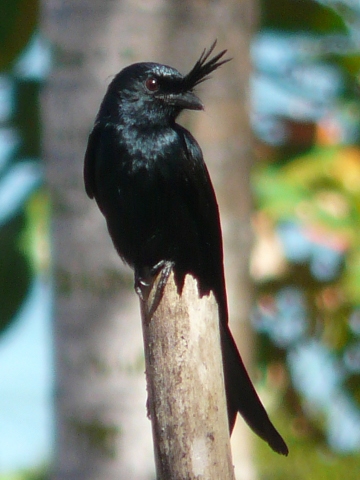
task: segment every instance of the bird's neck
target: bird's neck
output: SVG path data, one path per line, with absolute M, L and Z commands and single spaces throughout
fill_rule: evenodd
M 116 125 L 117 130 L 123 139 L 128 143 L 143 143 L 156 145 L 157 143 L 160 147 L 161 143 L 165 146 L 169 142 L 173 141 L 176 135 L 176 131 L 173 124 L 140 124 L 135 125 L 121 124 Z

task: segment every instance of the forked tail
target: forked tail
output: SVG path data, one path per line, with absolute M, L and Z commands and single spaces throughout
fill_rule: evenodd
M 270 447 L 276 452 L 283 455 L 288 455 L 288 448 L 285 442 L 270 420 L 255 390 L 243 363 L 234 340 L 228 326 L 221 322 L 221 336 L 224 366 L 225 383 L 227 399 L 230 431 L 232 431 L 235 423 L 237 412 L 239 412 L 250 427 L 256 434 L 269 444 Z

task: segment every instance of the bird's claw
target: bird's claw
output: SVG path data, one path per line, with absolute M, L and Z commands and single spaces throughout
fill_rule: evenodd
M 139 276 L 136 272 L 135 275 L 135 280 L 134 287 L 136 292 L 141 300 L 141 301 L 145 302 L 147 300 L 153 281 L 147 281 L 141 276 Z
M 150 292 L 156 279 L 160 272 L 160 278 L 156 288 L 152 303 L 148 312 L 149 318 L 154 313 L 160 302 L 163 295 L 166 284 L 174 264 L 171 261 L 163 260 L 151 268 L 147 267 L 140 270 L 135 270 L 135 290 L 142 302 L 146 302 L 148 300 Z

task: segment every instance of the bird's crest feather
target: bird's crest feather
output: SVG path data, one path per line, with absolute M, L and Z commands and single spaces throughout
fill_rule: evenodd
M 188 74 L 184 76 L 183 81 L 183 85 L 185 90 L 192 90 L 196 86 L 204 81 L 209 78 L 209 74 L 211 73 L 222 65 L 230 61 L 232 59 L 224 59 L 219 61 L 224 55 L 228 51 L 226 50 L 222 51 L 209 60 L 208 60 L 210 56 L 214 50 L 218 40 L 215 40 L 208 50 L 204 49 L 200 57 L 192 69 Z

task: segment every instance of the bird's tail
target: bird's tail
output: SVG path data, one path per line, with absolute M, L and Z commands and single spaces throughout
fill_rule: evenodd
M 235 423 L 237 412 L 239 412 L 250 427 L 257 435 L 267 442 L 272 449 L 276 452 L 283 455 L 288 455 L 288 447 L 281 436 L 271 422 L 254 388 L 243 363 L 234 340 L 227 324 L 221 323 L 221 333 L 222 349 L 224 357 L 224 371 L 230 430 L 232 430 Z

